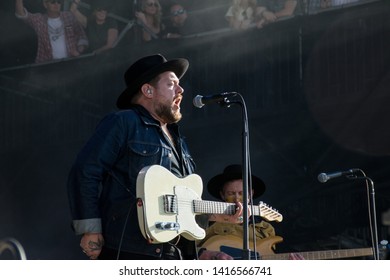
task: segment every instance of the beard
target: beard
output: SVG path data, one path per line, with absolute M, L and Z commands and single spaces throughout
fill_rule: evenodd
M 175 110 L 171 106 L 164 104 L 160 104 L 156 110 L 157 115 L 168 124 L 175 123 L 179 122 L 181 120 L 182 116 L 179 109 Z

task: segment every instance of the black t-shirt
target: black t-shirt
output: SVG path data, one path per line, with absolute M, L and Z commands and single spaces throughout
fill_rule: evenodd
M 90 17 L 88 21 L 86 31 L 89 42 L 89 49 L 90 51 L 94 51 L 102 47 L 107 44 L 108 30 L 111 29 L 118 29 L 117 22 L 113 19 L 108 17 L 104 23 L 102 24 L 97 24 L 94 18 Z

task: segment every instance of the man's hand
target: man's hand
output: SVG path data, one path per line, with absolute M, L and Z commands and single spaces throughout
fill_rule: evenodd
M 233 257 L 223 252 L 217 251 L 204 250 L 199 257 L 199 260 L 233 260 Z
M 23 0 L 15 0 L 15 13 L 19 16 L 26 16 L 25 10 L 23 2 Z
M 268 11 L 264 11 L 262 14 L 264 18 L 265 18 L 268 23 L 271 22 L 275 22 L 277 19 L 276 15 L 272 12 Z
M 297 253 L 290 253 L 289 256 L 289 260 L 304 260 L 304 258 L 301 254 Z
M 104 239 L 101 233 L 85 233 L 82 238 L 80 242 L 80 246 L 85 254 L 91 259 L 97 259 L 101 252 L 102 248 L 104 244 Z
M 223 222 L 226 223 L 234 223 L 239 224 L 243 223 L 243 204 L 239 202 L 236 202 L 236 210 L 235 214 L 231 215 L 223 214 L 212 214 L 210 217 L 209 221 Z M 251 216 L 251 212 L 249 207 L 248 210 L 248 217 Z

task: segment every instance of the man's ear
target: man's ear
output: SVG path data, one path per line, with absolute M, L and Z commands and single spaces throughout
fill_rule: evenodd
M 222 200 L 225 200 L 225 198 L 224 194 L 222 190 L 220 190 L 219 193 Z
M 153 90 L 151 85 L 147 84 L 144 84 L 141 88 L 142 93 L 146 96 L 149 97 L 151 97 L 152 93 L 153 95 Z

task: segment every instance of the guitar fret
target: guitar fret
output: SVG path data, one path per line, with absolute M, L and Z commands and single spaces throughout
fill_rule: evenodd
M 194 212 L 197 213 L 206 213 L 211 214 L 209 213 L 220 214 L 228 214 L 230 215 L 235 213 L 235 204 L 231 203 L 220 202 L 212 201 L 194 200 Z
M 193 209 L 195 213 L 210 214 L 224 214 L 233 215 L 236 210 L 236 206 L 234 203 L 230 203 L 214 201 L 194 200 L 193 203 Z M 253 206 L 252 211 L 254 216 L 259 216 L 269 221 L 275 221 L 282 222 L 283 216 L 279 212 L 269 207 L 261 201 L 259 206 Z

